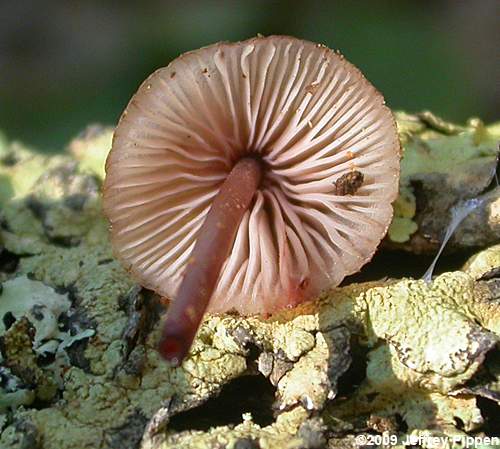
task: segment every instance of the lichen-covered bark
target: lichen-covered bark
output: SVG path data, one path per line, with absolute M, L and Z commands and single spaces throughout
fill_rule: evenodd
M 464 127 L 446 122 L 427 111 L 413 116 L 401 112 L 396 114 L 399 132 L 403 148 L 399 197 L 395 203 L 395 214 L 385 242 L 387 247 L 402 249 L 415 253 L 434 253 L 439 246 L 450 220 L 450 209 L 467 199 L 481 196 L 481 205 L 462 224 L 454 234 L 448 246 L 449 250 L 488 246 L 500 241 L 500 188 L 495 177 L 499 153 L 500 124 L 485 126 L 478 118 L 470 119 Z
M 462 271 L 442 274 L 431 283 L 409 279 L 354 284 L 327 292 L 318 300 L 268 318 L 227 315 L 210 316 L 204 321 L 187 360 L 178 369 L 167 366 L 156 352 L 164 300 L 136 286 L 112 255 L 107 236 L 107 224 L 99 211 L 103 161 L 110 144 L 111 130 L 94 128 L 71 143 L 69 154 L 50 158 L 32 152 L 17 144 L 0 144 L 0 423 L 2 448 L 40 447 L 45 449 L 94 448 L 274 448 L 355 447 L 354 435 L 367 430 L 405 435 L 426 432 L 449 435 L 490 431 L 489 414 L 481 409 L 481 401 L 500 402 L 500 372 L 498 344 L 500 336 L 500 246 L 493 246 L 471 258 Z M 424 183 L 430 178 L 448 195 L 479 194 L 489 182 L 495 157 L 483 133 L 493 133 L 494 127 L 482 128 L 476 123 L 463 130 L 429 116 L 399 116 L 406 156 L 416 150 L 415 142 L 429 139 L 431 150 L 412 156 L 422 168 L 426 157 L 439 159 L 433 166 L 444 172 L 448 159 L 457 152 L 456 160 L 447 177 L 428 176 L 411 164 L 403 163 L 403 184 L 396 217 L 416 222 L 412 236 L 403 246 L 419 252 L 424 210 L 410 208 L 420 195 L 414 180 Z M 460 167 L 476 167 L 477 178 L 458 176 L 451 191 L 450 175 Z M 203 409 L 229 391 L 233 394 L 214 414 Z M 244 379 L 260 379 L 270 389 L 251 389 L 245 389 Z M 480 147 L 460 145 L 458 137 L 476 138 Z M 489 228 L 477 228 L 485 235 L 498 224 L 489 208 Z M 454 247 L 467 246 L 470 240 L 458 238 Z M 438 215 L 435 222 L 444 227 L 448 218 Z

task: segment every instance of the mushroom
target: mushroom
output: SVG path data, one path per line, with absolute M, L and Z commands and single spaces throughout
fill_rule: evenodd
M 104 191 L 104 210 L 111 224 L 111 240 L 116 255 L 139 283 L 173 300 L 168 309 L 159 352 L 176 366 L 186 356 L 205 312 L 236 311 L 243 315 L 269 314 L 311 299 L 327 288 L 337 286 L 345 276 L 358 271 L 372 256 L 388 228 L 398 188 L 400 149 L 395 122 L 380 93 L 341 55 L 321 45 L 285 36 L 258 37 L 236 43 L 219 43 L 187 53 L 152 74 L 141 85 L 120 118 L 106 164 Z

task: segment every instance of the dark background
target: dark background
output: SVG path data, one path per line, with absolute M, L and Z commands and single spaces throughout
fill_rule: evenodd
M 474 114 L 488 121 L 497 119 L 500 100 L 500 59 L 498 54 L 500 4 L 497 0 L 367 1 L 207 1 L 86 1 L 0 0 L 0 128 L 11 138 L 19 139 L 48 151 L 61 151 L 69 139 L 90 123 L 114 124 L 128 100 L 145 77 L 183 52 L 221 40 L 241 40 L 258 34 L 288 34 L 322 43 L 341 52 L 364 72 L 368 79 L 383 92 L 390 107 L 410 111 L 430 109 L 448 119 L 462 121 Z

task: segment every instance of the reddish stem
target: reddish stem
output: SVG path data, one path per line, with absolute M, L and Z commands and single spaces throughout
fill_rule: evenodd
M 224 182 L 212 205 L 200 230 L 176 298 L 169 307 L 159 348 L 160 354 L 168 361 L 177 367 L 187 354 L 201 322 L 218 279 L 220 271 L 232 247 L 237 229 L 254 196 L 262 178 L 262 166 L 258 160 L 251 158 L 243 158 L 237 162 Z

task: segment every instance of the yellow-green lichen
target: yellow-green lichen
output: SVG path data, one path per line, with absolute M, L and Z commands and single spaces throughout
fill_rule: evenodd
M 486 249 L 471 257 L 466 263 L 463 268 L 463 270 L 470 274 L 474 279 L 479 279 L 484 275 L 500 267 L 500 244 Z
M 35 185 L 39 177 L 49 168 L 57 165 L 68 159 L 64 156 L 45 156 L 32 151 L 18 142 L 7 143 L 5 140 L 0 146 L 0 204 L 1 204 L 13 198 L 21 196 L 30 191 Z
M 80 163 L 80 169 L 85 172 L 89 172 L 95 174 L 102 179 L 105 173 L 105 161 L 108 153 L 111 148 L 113 133 L 113 127 L 104 127 L 100 125 L 91 125 L 69 144 L 69 149 L 71 153 Z
M 97 134 L 72 143 L 71 150 L 80 161 L 77 165 L 71 157 L 38 159 L 40 175 L 33 184 L 19 187 L 1 207 L 0 242 L 19 259 L 15 272 L 3 274 L 11 279 L 4 283 L 4 295 L 26 295 L 20 284 L 30 281 L 43 290 L 70 299 L 65 325 L 81 333 L 82 339 L 73 340 L 74 334 L 59 341 L 58 347 L 67 357 L 55 377 L 61 400 L 54 400 L 49 394 L 43 407 L 29 408 L 34 394 L 9 389 L 0 401 L 13 400 L 0 440 L 1 447 L 14 448 L 37 440 L 46 449 L 139 447 L 143 448 L 212 447 L 235 447 L 241 440 L 254 441 L 263 448 L 304 448 L 312 423 L 310 414 L 321 414 L 330 430 L 341 427 L 351 434 L 367 426 L 361 420 L 375 415 L 390 420 L 399 414 L 412 433 L 430 429 L 452 435 L 459 419 L 467 432 L 479 429 L 483 420 L 476 402 L 477 391 L 486 387 L 481 384 L 474 390 L 471 384 L 500 335 L 500 309 L 492 299 L 489 285 L 477 281 L 485 266 L 495 270 L 495 251 L 484 264 L 480 256 L 468 264 L 466 272 L 445 273 L 430 283 L 412 280 L 386 280 L 334 289 L 314 301 L 266 319 L 257 317 L 242 318 L 229 314 L 206 317 L 187 359 L 179 369 L 168 366 L 155 351 L 161 328 L 161 301 L 150 293 L 142 291 L 113 257 L 107 234 L 107 224 L 101 215 L 99 194 L 102 165 L 109 146 L 110 130 L 104 130 L 102 135 Z M 233 417 L 231 425 L 218 425 L 206 431 L 192 430 L 178 432 L 169 424 L 172 417 L 216 397 L 230 382 L 246 376 L 265 376 L 276 389 L 274 408 L 277 417 L 268 425 L 259 425 L 249 414 Z M 474 131 L 448 127 L 428 117 L 399 116 L 398 123 L 409 149 L 418 140 L 454 139 Z M 408 220 L 397 233 L 400 240 L 409 237 L 416 206 L 411 184 L 407 182 L 396 205 L 396 218 Z M 337 397 L 339 380 L 360 352 L 366 367 L 366 377 L 344 397 Z M 33 354 L 33 344 L 26 333 L 14 332 L 25 344 L 13 345 Z M 9 180 L 22 167 L 24 159 L 1 169 Z M 489 131 L 476 124 L 475 140 L 482 142 Z M 477 153 L 472 158 L 492 158 L 487 150 L 482 156 Z M 341 440 L 351 445 L 352 434 Z M 496 392 L 494 381 L 486 386 Z M 460 163 L 467 165 L 469 154 Z
M 413 185 L 431 183 L 433 189 L 441 189 L 436 194 L 446 195 L 457 190 L 457 198 L 477 194 L 481 190 L 474 192 L 474 187 L 485 182 L 489 182 L 498 152 L 498 142 L 500 135 L 497 124 L 486 126 L 478 119 L 470 119 L 465 127 L 459 126 L 445 121 L 429 112 L 413 115 L 403 113 L 396 113 L 399 134 L 403 147 L 403 156 L 401 162 L 400 194 L 394 205 L 394 218 L 388 233 L 390 240 L 396 243 L 403 243 L 409 241 L 411 236 L 418 230 L 418 225 L 413 219 L 416 213 L 416 198 Z M 470 186 L 472 192 L 467 192 Z
M 289 412 L 285 412 L 279 416 L 274 424 L 262 428 L 253 422 L 251 415 L 243 415 L 241 424 L 233 427 L 223 426 L 212 429 L 208 432 L 194 431 L 189 431 L 177 434 L 167 434 L 165 438 L 156 438 L 146 435 L 141 449 L 174 449 L 181 448 L 200 449 L 220 447 L 233 449 L 244 442 L 248 445 L 253 442 L 263 449 L 299 449 L 304 447 L 304 442 L 300 435 L 300 428 L 309 416 L 307 412 L 303 407 L 298 407 Z

